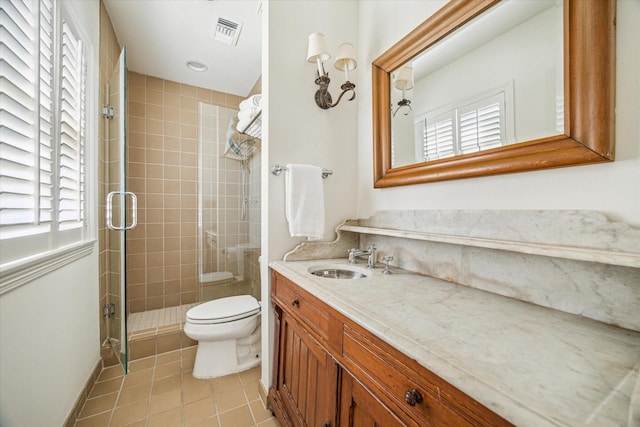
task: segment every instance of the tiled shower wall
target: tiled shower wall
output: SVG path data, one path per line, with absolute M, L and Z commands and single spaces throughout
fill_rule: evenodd
M 127 77 L 127 188 L 138 195 L 138 226 L 127 233 L 127 301 L 129 313 L 187 304 L 199 301 L 197 230 L 198 226 L 198 139 L 197 130 L 198 101 L 237 109 L 242 98 L 236 96 L 144 75 L 128 72 Z

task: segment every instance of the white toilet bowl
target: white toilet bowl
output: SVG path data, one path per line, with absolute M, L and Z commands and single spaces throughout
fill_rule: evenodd
M 196 306 L 187 311 L 184 332 L 190 338 L 198 341 L 198 345 L 193 373 L 195 378 L 213 378 L 243 371 L 258 365 L 261 361 L 260 304 L 253 296 L 242 295 L 213 300 Z

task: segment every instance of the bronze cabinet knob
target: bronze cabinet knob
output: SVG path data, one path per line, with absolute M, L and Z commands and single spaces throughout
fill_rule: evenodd
M 423 400 L 423 398 L 419 391 L 418 391 L 414 389 L 407 391 L 405 394 L 405 400 L 410 406 L 414 406 L 418 403 L 421 403 Z
M 291 305 L 298 307 L 299 307 L 299 300 L 297 299 L 295 299 L 291 301 Z

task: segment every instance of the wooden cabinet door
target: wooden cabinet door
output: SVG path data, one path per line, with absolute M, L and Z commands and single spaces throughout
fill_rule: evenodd
M 323 427 L 334 427 L 337 401 L 338 365 L 325 349 L 305 330 L 303 326 L 285 312 L 282 312 L 279 324 L 280 329 L 279 340 L 277 384 L 277 392 L 290 422 L 294 426 Z
M 341 380 L 340 401 L 340 411 L 339 415 L 340 427 L 387 427 L 406 426 L 392 411 L 379 400 L 368 390 L 350 375 L 347 371 L 343 371 Z

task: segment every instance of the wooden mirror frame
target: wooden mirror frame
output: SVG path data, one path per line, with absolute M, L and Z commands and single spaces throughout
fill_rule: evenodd
M 565 109 L 564 134 L 521 142 L 481 152 L 393 168 L 391 164 L 391 124 L 390 73 L 501 0 L 486 0 L 476 1 L 452 0 L 379 57 L 372 64 L 373 101 L 374 187 L 380 188 L 473 177 L 610 161 L 614 161 L 615 81 L 615 0 L 564 0 L 564 81 Z

